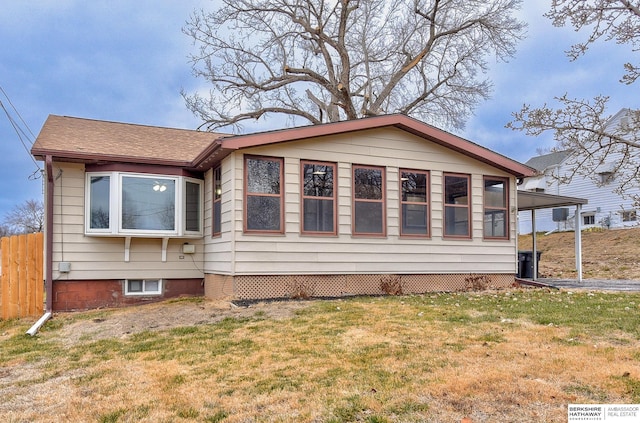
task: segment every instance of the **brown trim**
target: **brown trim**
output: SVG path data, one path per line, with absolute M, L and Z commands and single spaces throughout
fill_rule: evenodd
M 89 173 L 96 172 L 121 172 L 138 173 L 153 174 L 175 176 L 181 176 L 204 180 L 204 175 L 200 172 L 192 172 L 182 168 L 170 166 L 155 165 L 124 163 L 109 163 L 107 164 L 89 164 L 85 165 L 85 172 Z
M 50 156 L 56 161 L 67 162 L 90 163 L 111 162 L 131 163 L 140 164 L 159 165 L 190 168 L 192 163 L 188 161 L 178 161 L 162 158 L 135 156 L 98 154 L 92 153 L 81 153 L 62 150 L 55 150 L 32 148 L 31 153 L 36 158 L 40 158 Z
M 353 164 L 352 167 L 352 186 L 351 190 L 352 200 L 352 235 L 359 237 L 387 237 L 387 218 L 386 183 L 386 168 L 382 166 L 360 165 Z M 356 199 L 355 186 L 355 173 L 357 169 L 373 169 L 381 171 L 381 179 L 382 187 L 381 198 L 380 200 L 374 199 Z M 356 232 L 356 203 L 381 203 L 382 213 L 382 233 L 373 232 L 369 233 L 361 232 Z
M 301 234 L 319 236 L 333 236 L 337 235 L 337 189 L 336 184 L 338 176 L 337 173 L 337 164 L 333 162 L 328 162 L 305 160 L 300 160 L 300 208 L 301 212 L 300 217 L 300 228 Z M 307 231 L 304 227 L 305 218 L 304 201 L 306 199 L 320 200 L 327 201 L 332 201 L 332 205 L 333 231 Z M 304 184 L 305 176 L 304 169 L 305 165 L 317 165 L 321 166 L 332 167 L 333 171 L 332 190 L 333 196 L 331 197 L 309 196 L 305 195 L 305 188 Z
M 443 238 L 452 239 L 472 239 L 472 195 L 473 195 L 471 183 L 471 175 L 467 174 L 451 173 L 444 172 L 442 177 L 443 207 Z M 466 178 L 467 182 L 467 205 L 447 202 L 446 177 Z M 467 208 L 467 235 L 454 235 L 447 234 L 447 208 L 460 209 Z
M 399 219 L 400 223 L 399 228 L 400 237 L 415 238 L 431 238 L 431 183 L 430 172 L 431 171 L 399 168 L 399 201 L 400 205 L 399 210 Z M 426 234 L 410 234 L 403 233 L 404 223 L 403 224 L 404 215 L 403 210 L 405 205 L 411 205 L 426 206 Z M 403 200 L 403 185 L 402 174 L 405 173 L 409 173 L 424 174 L 426 179 L 425 202 L 418 202 Z
M 46 297 L 45 312 L 53 312 L 53 235 L 54 213 L 53 209 L 54 203 L 54 189 L 53 164 L 52 156 L 45 156 L 45 165 L 47 181 L 46 186 L 46 195 L 45 208 L 46 212 L 45 231 L 45 237 L 46 241 L 45 250 L 45 266 L 46 270 L 45 279 Z
M 417 120 L 401 114 L 392 114 L 319 125 L 315 125 L 246 135 L 240 135 L 219 139 L 223 149 L 235 150 L 245 148 L 317 137 L 328 136 L 358 131 L 376 129 L 387 127 L 395 127 L 427 140 L 451 149 L 497 168 L 517 177 L 535 176 L 536 170 L 477 144 Z
M 212 232 L 212 237 L 217 237 L 221 236 L 221 218 L 219 223 L 216 220 L 216 214 L 215 212 L 217 204 L 221 209 L 221 199 L 222 195 L 221 188 L 221 175 L 222 171 L 221 166 L 216 166 L 212 171 L 212 226 L 211 224 Z M 220 193 L 217 192 L 217 183 L 220 182 Z M 216 173 L 220 173 L 219 177 Z
M 243 189 L 244 193 L 243 198 L 244 203 L 243 218 L 243 229 L 244 233 L 253 234 L 284 234 L 285 232 L 284 224 L 285 220 L 285 208 L 284 193 L 285 189 L 284 182 L 284 159 L 279 157 L 252 155 L 244 155 L 244 184 Z M 279 209 L 280 215 L 279 230 L 260 230 L 250 229 L 247 227 L 248 219 L 248 196 L 275 198 L 279 198 L 280 210 Z M 252 159 L 255 160 L 270 161 L 279 162 L 279 194 L 251 193 L 248 192 L 248 179 L 249 179 L 247 162 Z
M 510 240 L 510 219 L 509 206 L 510 188 L 509 179 L 504 177 L 486 176 L 486 174 L 483 178 L 483 224 L 482 228 L 483 232 L 483 239 L 490 240 Z M 484 228 L 485 223 L 484 218 L 487 210 L 503 211 L 505 216 L 504 228 L 505 236 L 486 236 Z M 486 180 L 497 181 L 504 183 L 503 198 L 505 206 L 503 207 L 488 207 L 486 203 Z

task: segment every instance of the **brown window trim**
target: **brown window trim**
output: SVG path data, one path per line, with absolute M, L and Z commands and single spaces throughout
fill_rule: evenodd
M 285 206 L 284 195 L 285 186 L 284 185 L 284 159 L 279 157 L 264 156 L 258 155 L 244 155 L 244 185 L 243 189 L 244 193 L 243 198 L 244 203 L 243 220 L 243 232 L 249 234 L 274 234 L 279 235 L 285 233 L 284 220 L 285 213 L 284 206 Z M 280 162 L 279 182 L 280 188 L 280 194 L 250 193 L 248 191 L 248 168 L 247 163 L 249 159 L 271 161 L 276 161 Z M 279 198 L 280 215 L 279 230 L 263 230 L 247 229 L 248 199 L 251 196 Z
M 471 175 L 467 174 L 451 173 L 443 173 L 442 179 L 443 205 L 443 238 L 450 239 L 472 239 L 472 198 Z M 446 210 L 448 207 L 457 208 L 466 208 L 467 210 L 468 228 L 467 226 L 468 235 L 450 235 L 446 234 L 447 223 L 446 220 Z M 467 178 L 467 204 L 465 205 L 447 204 L 446 191 L 446 178 L 449 176 L 463 178 Z
M 122 172 L 131 173 L 152 174 L 172 176 L 182 176 L 197 179 L 204 180 L 204 174 L 200 172 L 193 172 L 172 166 L 154 165 L 139 164 L 133 163 L 109 163 L 105 164 L 89 164 L 85 165 L 85 172 L 89 173 L 100 172 Z
M 400 226 L 399 228 L 401 237 L 412 238 L 431 238 L 431 202 L 430 189 L 431 185 L 430 180 L 430 171 L 400 168 L 399 171 L 400 178 L 399 179 L 399 190 L 400 210 L 399 208 Z M 425 202 L 421 202 L 403 201 L 403 185 L 402 174 L 406 172 L 407 173 L 425 174 L 426 183 Z M 405 205 L 418 205 L 426 207 L 426 234 L 411 234 L 403 233 L 404 224 L 403 219 L 404 219 L 403 206 Z
M 328 162 L 305 160 L 300 160 L 300 207 L 301 211 L 300 226 L 301 234 L 316 236 L 337 236 L 337 209 L 337 164 L 333 162 Z M 304 199 L 316 199 L 331 200 L 333 203 L 332 211 L 333 215 L 333 231 L 308 231 L 304 229 L 304 219 L 305 215 L 304 206 Z M 304 194 L 304 165 L 317 165 L 331 167 L 333 168 L 333 188 L 332 186 L 333 197 L 326 197 L 308 196 Z
M 352 217 L 351 221 L 352 229 L 352 236 L 358 237 L 381 238 L 387 237 L 387 219 L 386 184 L 386 168 L 382 166 L 358 165 L 352 165 L 352 185 L 351 189 L 352 201 Z M 381 199 L 379 200 L 363 199 L 356 199 L 355 194 L 355 173 L 357 169 L 373 169 L 381 171 L 382 188 Z M 382 233 L 372 233 L 356 232 L 356 202 L 368 203 L 380 203 L 382 206 L 382 217 L 381 215 L 382 223 Z
M 504 177 L 484 176 L 483 179 L 483 238 L 487 240 L 510 240 L 510 225 L 509 202 L 509 179 Z M 505 215 L 505 236 L 485 236 L 484 229 L 484 217 L 487 210 L 504 211 Z M 485 182 L 486 180 L 499 181 L 504 184 L 504 199 L 505 207 L 487 207 L 485 195 Z
M 220 187 L 221 189 L 221 166 L 218 166 L 213 169 L 212 180 L 212 237 L 217 237 L 221 236 L 221 222 L 216 222 L 216 204 L 221 208 L 221 198 L 222 192 L 217 192 L 218 183 L 220 183 Z M 216 174 L 220 174 L 219 176 Z

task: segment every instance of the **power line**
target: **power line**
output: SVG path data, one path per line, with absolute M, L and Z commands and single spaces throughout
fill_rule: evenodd
M 0 90 L 13 109 L 13 110 L 29 133 L 31 136 L 31 140 L 21 125 L 15 120 L 1 99 L 0 102 L 0 106 L 3 110 L 7 118 L 14 130 L 18 138 L 24 149 L 37 168 L 29 177 L 30 180 L 38 178 L 42 170 L 36 160 L 31 154 L 29 145 L 27 147 L 27 141 L 32 146 L 35 140 L 35 136 L 11 101 L 4 89 L 0 85 Z
M 35 136 L 33 132 L 31 130 L 28 125 L 24 120 L 17 109 L 13 104 L 5 91 L 2 86 L 0 86 L 0 90 L 3 94 L 17 115 L 22 123 L 27 129 L 31 135 L 32 139 L 35 140 Z

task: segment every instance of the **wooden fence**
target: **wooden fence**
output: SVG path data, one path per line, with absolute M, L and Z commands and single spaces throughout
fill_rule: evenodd
M 43 313 L 44 297 L 43 266 L 43 233 L 20 235 L 0 238 L 1 263 L 0 296 L 0 315 L 1 319 L 7 319 L 31 316 L 37 316 Z

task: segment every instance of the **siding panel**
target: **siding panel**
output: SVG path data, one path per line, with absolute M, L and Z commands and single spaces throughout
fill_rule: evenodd
M 508 177 L 510 176 L 490 166 L 396 129 L 385 129 L 297 142 L 292 142 L 248 149 L 242 153 L 281 157 L 285 158 L 285 202 L 286 232 L 284 236 L 245 235 L 242 231 L 242 154 L 235 153 L 235 189 L 233 237 L 235 245 L 233 274 L 328 274 L 351 273 L 470 273 L 483 272 L 514 274 L 516 268 L 515 223 L 513 218 L 509 229 L 510 241 L 483 241 L 483 175 Z M 338 166 L 336 186 L 338 193 L 338 237 L 300 236 L 299 179 L 299 159 L 337 162 Z M 386 166 L 387 238 L 364 238 L 351 236 L 351 168 L 353 164 Z M 431 172 L 430 208 L 432 235 L 431 239 L 407 239 L 399 237 L 399 168 L 426 170 Z M 472 216 L 473 240 L 442 240 L 442 175 L 444 171 L 472 174 Z M 515 179 L 510 177 L 510 206 L 515 206 Z

